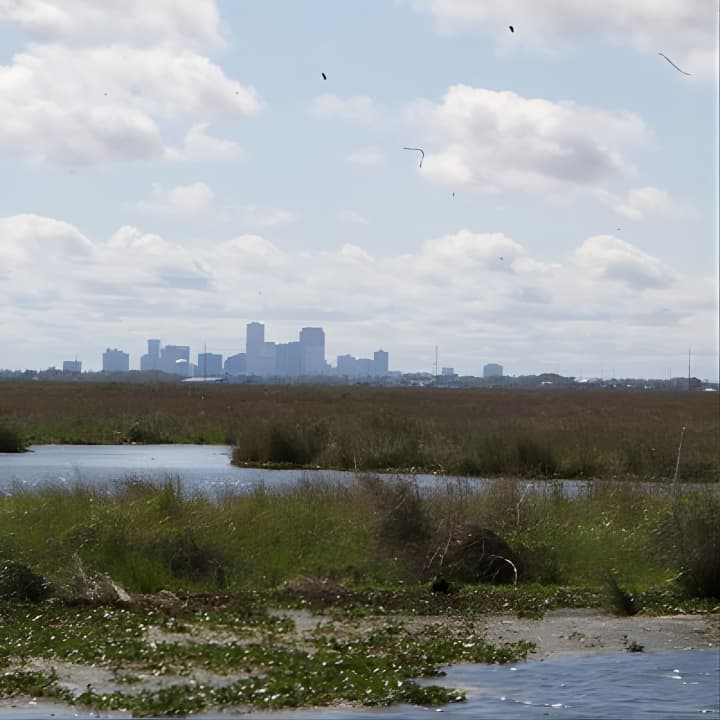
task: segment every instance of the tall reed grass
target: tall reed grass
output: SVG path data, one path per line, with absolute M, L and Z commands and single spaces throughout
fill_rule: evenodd
M 678 583 L 688 596 L 720 596 L 717 579 L 720 568 L 720 491 L 715 487 L 685 492 L 672 490 L 650 492 L 631 483 L 591 483 L 585 493 L 571 499 L 558 484 L 530 489 L 516 481 L 497 481 L 484 490 L 463 479 L 441 483 L 433 491 L 420 493 L 412 483 L 361 475 L 351 484 L 311 481 L 279 492 L 260 486 L 245 494 L 226 494 L 217 498 L 185 493 L 176 479 L 157 487 L 141 481 L 128 481 L 111 494 L 83 486 L 16 492 L 0 498 L 0 559 L 21 561 L 62 587 L 72 586 L 72 569 L 79 559 L 85 568 L 108 574 L 131 591 L 154 592 L 162 589 L 200 591 L 267 589 L 300 575 L 318 575 L 357 585 L 428 581 L 439 569 L 434 561 L 453 528 L 467 522 L 494 531 L 508 542 L 519 558 L 521 582 L 573 585 L 600 585 L 605 574 L 611 572 L 621 586 L 639 589 Z

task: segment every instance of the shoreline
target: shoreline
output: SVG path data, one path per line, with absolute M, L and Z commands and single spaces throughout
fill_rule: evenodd
M 530 641 L 536 646 L 521 663 L 542 662 L 573 655 L 581 662 L 583 657 L 629 652 L 631 642 L 644 653 L 659 653 L 671 651 L 717 651 L 720 646 L 720 616 L 711 614 L 618 617 L 594 608 L 566 608 L 547 611 L 542 618 L 530 619 L 507 614 L 480 615 L 473 623 L 488 643 L 497 644 Z M 57 672 L 59 686 L 69 690 L 76 696 L 91 684 L 96 693 L 137 692 L 142 689 L 158 690 L 178 682 L 223 685 L 237 679 L 237 674 L 214 674 L 195 667 L 192 672 L 167 675 L 150 672 L 138 673 L 142 680 L 139 685 L 129 687 L 118 681 L 118 675 L 105 668 L 43 659 L 30 661 L 24 668 Z M 450 634 L 468 624 L 467 618 L 440 616 L 370 616 L 359 619 L 339 620 L 305 610 L 273 610 L 272 614 L 293 619 L 293 629 L 287 633 L 287 641 L 298 647 L 304 646 L 320 625 L 331 630 L 335 637 L 358 637 L 394 622 L 405 623 L 410 632 L 421 633 L 426 627 L 439 625 Z M 130 712 L 105 710 L 95 711 L 68 704 L 24 696 L 0 699 L 0 718 L 78 717 L 126 718 L 132 716 Z M 151 642 L 172 641 L 229 643 L 242 637 L 200 626 L 189 637 L 155 634 Z M 205 708 L 197 715 L 208 717 L 214 712 L 228 718 L 245 716 L 250 710 L 258 715 L 277 716 L 278 710 L 267 710 L 245 707 L 241 710 Z M 356 708 L 343 702 L 324 709 Z M 461 664 L 453 662 L 442 667 Z M 312 707 L 298 708 L 307 711 Z

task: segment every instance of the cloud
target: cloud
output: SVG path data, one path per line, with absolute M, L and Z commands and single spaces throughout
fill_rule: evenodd
M 711 78 L 717 75 L 718 58 L 717 53 L 717 3 L 706 0 L 662 0 L 644 1 L 609 0 L 601 4 L 591 0 L 554 0 L 547 2 L 532 0 L 485 0 L 478 2 L 471 0 L 410 0 L 410 4 L 418 10 L 434 15 L 440 32 L 453 33 L 478 28 L 496 36 L 500 47 L 506 50 L 515 47 L 549 49 L 587 42 L 589 37 L 600 37 L 616 44 L 629 46 L 646 53 L 664 52 L 697 77 Z M 514 24 L 515 34 L 508 33 L 508 24 Z
M 208 117 L 255 116 L 264 107 L 254 88 L 231 79 L 208 57 L 193 49 L 193 42 L 180 42 L 186 36 L 199 40 L 212 33 L 198 21 L 198 36 L 191 26 L 196 13 L 191 2 L 130 3 L 148 9 L 132 20 L 112 24 L 116 14 L 129 13 L 127 6 L 113 0 L 98 10 L 98 4 L 76 0 L 65 3 L 4 0 L 0 15 L 31 28 L 52 28 L 54 42 L 35 42 L 13 56 L 10 64 L 0 66 L 0 151 L 43 163 L 87 165 L 196 154 L 217 155 L 235 147 L 204 133 Z M 149 29 L 161 23 L 167 26 L 165 33 L 158 29 L 154 43 L 142 43 L 143 30 L 136 39 L 131 31 L 147 15 Z M 187 127 L 183 151 L 172 150 L 166 136 L 171 129 Z M 212 3 L 199 3 L 198 12 L 201 16 L 214 8 Z M 105 28 L 97 37 L 90 30 L 102 20 Z M 77 18 L 69 11 L 77 7 Z M 39 37 L 45 38 L 48 32 L 39 32 Z M 75 35 L 73 22 L 80 28 Z
M 252 205 L 244 205 L 239 208 L 240 217 L 245 222 L 253 226 L 261 228 L 266 228 L 286 224 L 290 224 L 296 222 L 298 218 L 296 214 L 290 211 L 279 208 L 263 208 Z
M 405 119 L 415 131 L 426 154 L 420 176 L 454 188 L 464 186 L 485 192 L 511 191 L 540 192 L 566 197 L 569 192 L 582 192 L 607 201 L 612 196 L 607 188 L 625 182 L 637 172 L 627 153 L 628 148 L 643 147 L 650 141 L 650 131 L 638 116 L 628 112 L 612 112 L 567 101 L 553 101 L 537 98 L 526 98 L 514 92 L 455 85 L 450 87 L 440 103 L 422 99 L 409 104 Z M 631 193 L 628 203 L 614 202 L 626 212 L 648 213 L 668 199 L 661 190 L 645 188 Z
M 369 224 L 368 220 L 356 211 L 350 209 L 345 209 L 338 213 L 338 221 L 345 224 L 365 226 Z
M 358 124 L 371 126 L 378 124 L 382 116 L 383 112 L 379 105 L 369 96 L 354 96 L 344 99 L 334 94 L 323 94 L 313 99 L 308 108 L 308 113 L 314 117 L 326 119 L 338 119 Z
M 212 189 L 204 183 L 197 182 L 189 185 L 166 188 L 156 183 L 152 185 L 151 200 L 138 202 L 135 207 L 143 212 L 183 216 L 199 215 L 207 213 L 212 209 L 214 196 Z
M 346 159 L 350 163 L 354 165 L 366 167 L 378 167 L 385 164 L 385 156 L 381 151 L 374 147 L 367 147 L 355 151 L 349 154 Z
M 118 41 L 141 46 L 164 44 L 186 47 L 191 46 L 218 46 L 223 43 L 219 30 L 219 16 L 214 0 L 103 0 L 100 4 L 95 0 L 0 0 L 0 20 L 17 24 L 33 39 L 41 42 L 80 45 L 97 45 Z
M 661 355 L 671 332 L 675 343 L 697 347 L 717 320 L 716 289 L 713 276 L 687 277 L 631 243 L 607 235 L 588 238 L 559 263 L 545 263 L 527 246 L 502 233 L 477 233 L 467 228 L 426 241 L 411 253 L 376 255 L 352 243 L 327 251 L 287 250 L 258 234 L 245 234 L 194 249 L 131 226 L 123 226 L 108 239 L 93 239 L 68 223 L 47 217 L 19 215 L 0 219 L 0 266 L 5 276 L 0 284 L 0 313 L 4 338 L 32 337 L 53 327 L 53 344 L 100 353 L 107 343 L 123 347 L 130 338 L 173 337 L 170 341 L 242 351 L 238 327 L 253 319 L 268 321 L 272 338 L 292 339 L 301 325 L 323 324 L 328 337 L 328 353 L 364 355 L 374 347 L 390 349 L 392 366 L 415 370 L 418 354 L 436 345 L 465 359 L 466 371 L 480 371 L 483 363 L 495 358 L 514 368 L 539 369 L 544 359 L 587 357 L 613 349 L 613 353 Z M 3 357 L 16 350 L 11 342 Z
M 589 237 L 577 250 L 575 256 L 578 267 L 588 271 L 594 278 L 605 278 L 619 282 L 636 289 L 657 288 L 665 288 L 671 286 L 676 277 L 675 273 L 658 259 L 644 252 L 625 241 L 609 235 Z
M 624 198 L 608 192 L 599 192 L 598 197 L 612 208 L 618 214 L 629 219 L 639 221 L 651 216 L 657 216 L 676 217 L 685 215 L 689 212 L 673 200 L 667 192 L 659 188 L 647 186 L 629 190 Z
M 185 161 L 244 159 L 245 152 L 239 144 L 233 141 L 213 137 L 206 132 L 209 123 L 200 123 L 191 127 L 185 135 L 182 146 L 178 149 L 168 148 L 166 155 L 170 159 Z

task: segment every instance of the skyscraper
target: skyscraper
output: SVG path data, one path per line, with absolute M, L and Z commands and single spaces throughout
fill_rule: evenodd
M 252 322 L 247 324 L 246 329 L 246 359 L 247 373 L 252 374 L 261 375 L 265 364 L 263 358 L 265 347 L 265 329 L 264 324 L 257 322 Z
M 301 373 L 304 375 L 319 375 L 324 374 L 326 368 L 325 357 L 325 337 L 324 330 L 319 327 L 306 327 L 301 329 L 300 334 L 300 347 Z
M 117 349 L 106 348 L 106 350 L 103 354 L 102 359 L 102 364 L 103 372 L 129 372 L 129 354 Z
M 376 376 L 383 376 L 388 374 L 389 362 L 389 354 L 381 349 L 374 353 L 373 366 L 373 374 Z
M 147 342 L 148 346 L 148 350 L 147 354 L 142 355 L 140 362 L 140 367 L 141 371 L 159 370 L 160 365 L 160 349 L 161 341 L 158 339 L 149 339 Z

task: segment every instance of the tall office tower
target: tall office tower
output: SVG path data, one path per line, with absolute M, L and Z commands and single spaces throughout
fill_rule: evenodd
M 275 346 L 275 367 L 277 375 L 285 377 L 296 377 L 300 375 L 300 344 L 297 340 L 286 343 L 280 343 Z
M 140 365 L 141 371 L 159 370 L 160 366 L 160 350 L 161 341 L 158 339 L 150 339 L 147 341 L 148 347 L 148 353 L 141 356 Z
M 325 373 L 326 366 L 325 359 L 325 334 L 323 329 L 319 327 L 306 327 L 301 329 L 300 336 L 301 374 L 306 375 L 320 375 Z
M 102 361 L 103 372 L 129 372 L 129 354 L 117 349 L 106 348 L 106 350 L 103 354 Z
M 246 329 L 246 357 L 247 373 L 252 374 L 261 375 L 264 363 L 262 358 L 264 353 L 265 339 L 265 329 L 264 324 L 257 322 L 252 322 L 247 324 Z
M 484 366 L 483 373 L 483 378 L 496 377 L 503 377 L 503 368 L 500 364 L 490 363 Z
M 358 374 L 357 360 L 354 356 L 347 354 L 343 355 L 337 357 L 337 374 L 345 376 L 352 377 Z
M 198 360 L 195 372 L 195 377 L 218 377 L 223 375 L 222 354 L 206 353 L 198 353 Z
M 374 352 L 373 365 L 373 374 L 376 376 L 383 376 L 388 374 L 389 362 L 389 357 L 388 352 L 381 350 Z
M 190 351 L 189 346 L 184 346 L 166 345 L 161 352 L 159 365 L 159 369 L 167 373 L 188 376 L 190 369 L 189 355 Z

